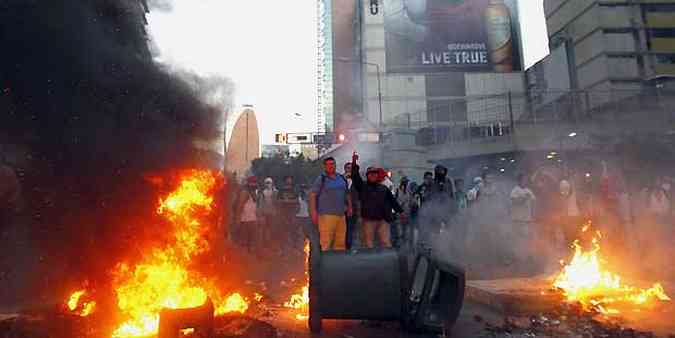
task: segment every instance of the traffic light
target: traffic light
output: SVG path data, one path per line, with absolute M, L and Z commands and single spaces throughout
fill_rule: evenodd
M 280 133 L 275 133 L 275 143 L 279 143 L 284 144 L 288 141 L 287 140 L 286 134 Z

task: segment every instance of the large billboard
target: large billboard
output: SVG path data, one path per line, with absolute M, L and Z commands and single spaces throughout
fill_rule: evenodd
M 388 73 L 426 73 L 456 71 L 461 72 L 503 72 L 520 71 L 522 67 L 519 47 L 517 7 L 514 0 L 383 0 L 386 47 L 386 65 Z

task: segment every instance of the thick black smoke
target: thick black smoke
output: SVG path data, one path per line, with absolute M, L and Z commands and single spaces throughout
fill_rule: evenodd
M 156 206 L 158 192 L 143 178 L 149 173 L 164 172 L 169 169 L 214 165 L 217 155 L 193 148 L 194 139 L 211 140 L 219 137 L 223 109 L 228 107 L 232 86 L 228 79 L 204 80 L 169 71 L 153 63 L 148 45 L 145 16 L 148 6 L 167 9 L 167 1 L 121 0 L 2 0 L 0 6 L 0 141 L 4 159 L 21 176 L 23 211 L 2 226 L 1 246 L 9 253 L 0 262 L 0 284 L 11 286 L 2 288 L 0 299 L 20 298 L 19 284 L 35 292 L 69 273 L 76 279 L 85 274 L 98 275 L 116 261 L 115 255 L 129 254 L 136 245 L 136 237 L 156 230 L 148 211 Z

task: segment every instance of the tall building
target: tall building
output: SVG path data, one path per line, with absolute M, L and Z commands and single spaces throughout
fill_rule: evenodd
M 623 0 L 604 1 L 584 0 L 545 0 L 544 5 L 551 50 L 560 47 L 564 48 L 568 64 L 570 88 L 580 90 L 638 90 L 648 81 L 660 77 L 675 75 L 675 0 L 647 0 L 643 1 Z
M 226 167 L 229 172 L 235 173 L 240 177 L 246 173 L 250 167 L 253 160 L 260 157 L 260 140 L 256 116 L 254 111 L 251 106 L 245 106 L 244 109 L 237 119 L 233 127 L 227 149 L 226 158 Z
M 317 0 L 317 16 L 318 20 L 317 31 L 318 46 L 317 57 L 317 92 L 318 96 L 317 119 L 317 132 L 321 133 L 326 131 L 326 129 L 331 129 L 333 116 L 333 68 L 332 9 L 332 0 Z
M 319 66 L 320 90 L 319 120 L 331 130 L 385 126 L 406 115 L 414 122 L 469 122 L 485 105 L 473 106 L 464 99 L 468 96 L 482 96 L 509 92 L 524 92 L 519 22 L 516 0 L 345 0 L 341 1 L 319 0 L 320 22 Z
M 331 102 L 332 119 L 324 113 L 326 125 L 331 123 L 336 132 L 349 129 L 379 129 L 390 131 L 379 148 L 363 150 L 381 152 L 373 160 L 395 171 L 399 169 L 405 172 L 423 172 L 430 165 L 417 160 L 425 156 L 417 146 L 425 147 L 419 136 L 428 132 L 437 135 L 436 130 L 454 128 L 463 129 L 458 133 L 467 133 L 470 128 L 486 128 L 509 118 L 508 105 L 523 106 L 525 90 L 517 0 L 322 0 L 320 8 L 332 8 L 331 17 L 324 15 L 320 27 L 332 41 L 320 45 L 320 54 L 332 56 L 322 65 L 330 65 L 332 79 L 325 75 L 330 71 L 320 68 L 320 74 L 325 81 L 325 86 L 332 85 L 332 92 L 322 92 L 324 102 Z M 520 93 L 513 98 L 522 102 L 513 102 L 504 93 Z M 442 137 L 433 137 L 435 142 L 441 142 Z

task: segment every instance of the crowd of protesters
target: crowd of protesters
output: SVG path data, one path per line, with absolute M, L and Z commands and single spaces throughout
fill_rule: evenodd
M 317 230 L 322 250 L 348 250 L 362 248 L 395 247 L 436 242 L 450 247 L 450 254 L 462 258 L 466 264 L 495 264 L 507 267 L 526 266 L 547 269 L 557 265 L 574 240 L 581 238 L 580 230 L 587 221 L 592 221 L 595 229 L 601 231 L 609 253 L 633 248 L 646 256 L 655 255 L 651 249 L 672 246 L 673 232 L 673 217 L 672 178 L 661 175 L 641 186 L 629 188 L 625 177 L 604 162 L 599 171 L 592 174 L 571 168 L 561 169 L 555 175 L 542 169 L 511 176 L 484 173 L 468 180 L 451 178 L 444 166 L 438 165 L 431 171 L 425 173 L 420 184 L 403 175 L 394 185 L 383 168 L 369 167 L 363 172 L 357 163 L 343 163 L 343 173 L 338 173 L 335 159 L 323 159 L 323 172 L 308 185 L 295 186 L 292 177 L 286 177 L 278 189 L 271 178 L 266 178 L 261 187 L 254 176 L 246 179 L 246 186 L 239 195 L 232 235 L 250 251 L 257 247 L 283 254 L 286 245 L 302 247 L 302 232 L 312 227 Z
M 296 186 L 292 176 L 285 177 L 282 185 L 277 189 L 272 178 L 266 178 L 260 187 L 256 176 L 250 176 L 245 179 L 244 184 L 235 198 L 233 220 L 229 233 L 232 240 L 251 254 L 260 255 L 283 255 L 288 248 L 302 249 L 303 241 L 303 226 L 309 224 L 309 218 L 307 196 L 308 192 L 305 185 Z
M 528 272 L 549 272 L 560 269 L 558 259 L 567 258 L 576 239 L 587 245 L 599 230 L 604 257 L 616 262 L 629 262 L 633 259 L 643 260 L 649 264 L 632 264 L 656 271 L 669 257 L 673 257 L 672 249 L 675 238 L 673 198 L 671 190 L 672 178 L 662 175 L 640 178 L 631 176 L 602 160 L 594 171 L 587 171 L 571 166 L 567 168 L 541 168 L 518 174 L 515 181 L 506 175 L 499 177 L 489 174 L 474 178 L 472 187 L 465 193 L 468 208 L 460 208 L 458 226 L 453 235 L 454 244 L 462 253 L 468 264 L 494 264 L 512 270 L 517 267 L 525 267 Z M 592 230 L 586 233 L 581 231 L 588 223 Z

